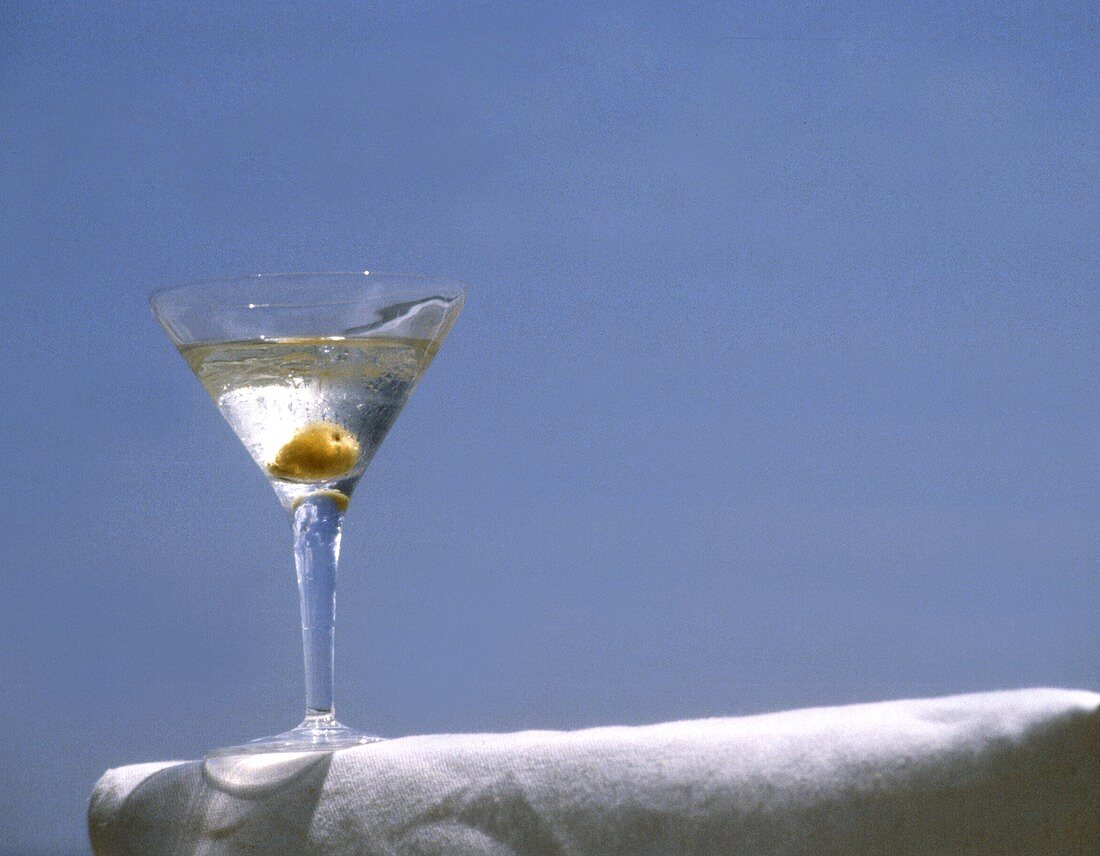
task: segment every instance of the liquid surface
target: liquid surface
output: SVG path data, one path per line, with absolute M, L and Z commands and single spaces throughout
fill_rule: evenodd
M 181 352 L 251 455 L 270 477 L 281 499 L 288 505 L 317 489 L 333 489 L 349 494 L 380 445 L 434 354 L 426 340 L 373 337 L 356 339 L 289 339 L 195 344 L 181 348 Z

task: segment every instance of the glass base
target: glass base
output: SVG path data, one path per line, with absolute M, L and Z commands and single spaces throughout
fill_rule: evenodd
M 302 723 L 293 729 L 276 735 L 256 739 L 238 746 L 220 748 L 207 753 L 206 759 L 243 755 L 251 755 L 273 753 L 304 753 L 327 752 L 378 742 L 385 738 L 355 730 L 341 724 L 331 714 L 321 715 L 308 715 Z

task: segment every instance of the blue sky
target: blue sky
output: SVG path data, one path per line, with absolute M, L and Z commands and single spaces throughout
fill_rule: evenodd
M 337 706 L 348 724 L 389 734 L 633 723 L 1030 685 L 1100 686 L 1100 451 L 1099 24 L 1091 5 L 767 4 L 732 12 L 727 4 L 271 4 L 13 4 L 0 8 L 0 244 L 3 254 L 0 354 L 6 367 L 0 469 L 10 496 L 2 539 L 7 620 L 1 623 L 0 828 L 14 830 L 15 852 L 81 853 L 85 797 L 105 767 L 180 757 L 294 725 L 302 701 L 290 535 L 271 490 L 150 316 L 146 293 L 180 279 L 255 271 L 374 269 L 454 275 L 471 287 L 464 314 L 359 488 L 346 530 L 339 592 Z

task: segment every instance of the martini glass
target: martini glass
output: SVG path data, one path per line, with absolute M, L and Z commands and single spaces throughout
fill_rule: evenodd
M 150 300 L 155 315 L 272 486 L 291 523 L 299 593 L 305 669 L 306 714 L 302 723 L 288 732 L 213 752 L 213 756 L 274 752 L 314 752 L 338 749 L 379 740 L 337 722 L 333 702 L 335 582 L 343 517 L 354 488 L 455 321 L 464 299 L 464 287 L 450 279 L 366 272 L 258 275 L 188 283 L 155 292 Z

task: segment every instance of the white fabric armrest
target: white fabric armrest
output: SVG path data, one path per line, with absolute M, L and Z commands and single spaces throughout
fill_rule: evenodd
M 204 773 L 199 762 L 145 764 L 108 771 L 95 787 L 88 814 L 96 856 L 192 853 L 350 856 L 364 854 L 543 854 L 617 856 L 720 854 L 727 856 L 906 854 L 980 854 L 1050 856 L 1100 854 L 1100 695 L 1082 691 L 1038 689 L 804 710 L 768 715 L 577 731 L 407 737 L 327 755 L 299 756 L 270 766 L 257 759 Z

